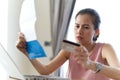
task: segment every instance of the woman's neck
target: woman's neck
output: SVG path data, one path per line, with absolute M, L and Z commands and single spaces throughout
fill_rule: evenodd
M 93 43 L 89 43 L 84 46 L 87 48 L 87 49 L 90 54 L 93 50 L 96 44 L 95 42 Z

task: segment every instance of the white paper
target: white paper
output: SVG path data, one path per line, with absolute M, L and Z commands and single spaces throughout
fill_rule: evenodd
M 25 35 L 26 41 L 30 41 L 38 39 L 36 38 L 35 25 L 36 18 L 35 9 L 34 0 L 24 0 L 24 1 L 21 8 L 20 19 L 20 28 L 21 32 Z

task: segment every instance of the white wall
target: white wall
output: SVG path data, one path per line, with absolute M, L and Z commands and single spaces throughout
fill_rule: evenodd
M 7 20 L 8 16 L 7 18 L 8 8 L 8 0 L 0 0 L 0 43 L 1 41 L 3 45 L 4 43 L 4 47 L 6 47 L 7 43 L 6 44 L 7 40 Z M 3 35 L 4 33 L 4 37 Z
M 37 14 L 36 28 L 37 37 L 44 49 L 48 57 L 44 58 L 40 59 L 42 58 L 38 59 L 43 63 L 45 64 L 49 62 L 49 60 L 52 56 L 52 47 L 50 46 L 45 46 L 44 43 L 46 41 L 51 42 L 51 28 L 50 24 L 51 26 L 50 21 L 50 1 L 48 0 L 35 0 L 36 8 L 36 14 L 37 12 L 36 16 Z
M 7 29 L 8 28 L 7 40 L 6 44 L 7 42 L 7 50 L 9 54 L 10 55 L 17 66 L 22 74 L 38 74 L 34 68 L 32 66 L 26 57 L 22 54 L 16 49 L 15 45 L 17 38 L 17 33 L 20 32 L 19 25 L 19 19 L 20 11 L 22 3 L 22 0 L 8 0 L 8 25 Z M 37 35 L 38 39 L 45 50 L 46 54 L 47 54 L 47 58 L 38 59 L 43 63 L 45 64 L 49 62 L 49 60 L 52 55 L 52 51 L 51 46 L 44 46 L 44 41 L 51 41 L 50 20 L 49 7 L 50 9 L 49 2 L 48 0 L 35 0 L 36 8 L 37 12 L 36 15 L 37 13 L 37 18 L 36 27 Z
M 32 68 L 31 65 L 27 60 L 24 55 L 20 54 L 20 52 L 16 49 L 15 45 L 17 40 L 17 34 L 20 30 L 19 29 L 19 18 L 20 12 L 22 1 L 23 0 L 9 0 L 8 11 L 8 34 L 7 38 L 8 36 L 7 44 L 8 42 L 7 46 L 7 50 L 9 54 L 12 58 L 13 60 L 16 64 L 21 72 L 21 73 L 26 74 L 30 73 L 30 71 L 34 72 L 36 71 L 32 69 L 31 71 L 30 68 Z

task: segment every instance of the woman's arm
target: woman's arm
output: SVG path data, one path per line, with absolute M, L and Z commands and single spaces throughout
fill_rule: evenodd
M 117 56 L 113 48 L 110 44 L 106 44 L 103 46 L 102 53 L 102 57 L 106 60 L 109 65 L 109 66 L 107 66 L 105 67 L 108 67 L 108 68 L 109 71 L 107 72 L 111 71 L 110 72 L 108 76 L 109 77 L 113 77 L 113 79 L 116 78 L 114 79 L 120 80 L 120 75 L 119 77 L 120 73 L 120 64 Z M 110 66 L 113 68 L 109 68 L 109 67 Z M 105 75 L 107 75 L 106 73 Z M 106 69 L 106 70 L 107 70 L 107 69 Z
M 105 59 L 108 64 L 113 67 L 117 67 L 120 68 L 120 64 L 117 56 L 113 48 L 110 44 L 105 44 L 102 49 L 102 55 L 103 59 Z
M 30 61 L 35 68 L 39 73 L 43 75 L 47 75 L 51 73 L 57 69 L 59 67 L 68 59 L 69 55 L 69 53 L 65 51 L 61 50 L 55 58 L 46 65 L 41 64 L 37 59 L 34 59 L 30 60 Z M 18 39 L 16 45 L 16 46 L 23 54 L 27 56 L 28 59 L 28 54 L 26 50 L 26 41 L 23 34 L 21 33 L 19 33 Z
M 39 73 L 43 75 L 47 75 L 51 73 L 61 66 L 68 58 L 67 58 L 69 55 L 69 53 L 62 50 L 61 50 L 56 57 L 52 60 L 46 65 L 41 64 L 38 60 L 35 59 L 31 60 L 30 61 L 35 68 Z
M 100 74 L 105 75 L 105 76 L 116 80 L 120 80 L 120 68 L 116 68 L 114 67 L 108 66 L 101 64 L 102 66 L 99 72 L 95 74 Z M 91 61 L 87 67 L 88 68 L 96 72 L 97 68 L 97 63 Z
M 80 46 L 82 47 L 77 47 L 75 48 L 76 52 L 74 55 L 75 58 L 78 64 L 82 64 L 83 66 L 84 67 L 88 69 L 90 69 L 96 72 L 97 71 L 96 75 L 97 74 L 100 74 L 105 75 L 105 76 L 116 80 L 120 80 L 120 71 L 119 62 L 116 56 L 115 57 L 115 53 L 112 52 L 114 52 L 112 48 L 109 46 L 107 45 L 103 47 L 104 51 L 103 50 L 102 55 L 103 53 L 107 55 L 103 55 L 104 58 L 106 58 L 110 66 L 104 65 L 105 64 L 100 64 L 99 68 L 98 65 L 98 63 L 96 62 L 94 62 L 89 59 L 88 50 L 84 47 Z M 111 59 L 112 58 L 114 59 Z

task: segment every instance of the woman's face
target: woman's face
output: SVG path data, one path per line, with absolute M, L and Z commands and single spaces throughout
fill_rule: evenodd
M 74 29 L 75 34 L 75 38 L 77 42 L 82 44 L 82 45 L 91 43 L 92 41 L 93 43 L 93 37 L 95 33 L 94 26 L 92 22 L 92 17 L 91 16 L 87 14 L 82 14 L 84 15 L 79 15 L 76 17 Z

